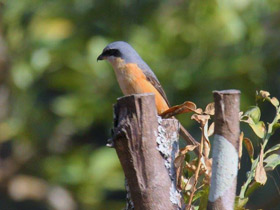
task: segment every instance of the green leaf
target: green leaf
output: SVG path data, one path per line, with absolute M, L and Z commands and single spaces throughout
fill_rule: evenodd
M 249 186 L 245 194 L 246 197 L 248 197 L 257 189 L 261 186 L 263 186 L 258 182 L 254 182 L 250 185 Z
M 202 192 L 203 190 L 203 195 L 201 196 L 199 206 L 199 210 L 203 210 L 207 209 L 208 200 L 209 190 L 209 186 L 204 186 Z
M 280 165 L 280 155 L 278 154 L 273 154 L 269 156 L 263 161 L 266 163 L 265 168 L 267 171 L 271 171 L 275 169 L 276 166 Z
M 245 199 L 246 196 L 245 196 L 248 186 L 254 178 L 255 174 L 255 170 L 258 164 L 259 158 L 258 156 L 254 161 L 253 159 L 253 162 L 251 166 L 251 170 L 248 172 L 247 173 L 247 178 L 246 182 L 242 185 L 240 193 L 240 196 L 238 196 L 242 199 Z
M 260 121 L 255 124 L 249 124 L 249 125 L 253 130 L 256 135 L 260 138 L 263 138 L 265 135 L 266 131 L 266 127 L 263 121 Z
M 279 106 L 279 102 L 277 98 L 274 97 L 270 99 L 271 104 L 273 105 L 277 108 Z
M 245 210 L 244 206 L 245 206 L 248 201 L 248 197 L 244 198 L 240 198 L 239 196 L 236 196 L 235 201 L 234 210 Z
M 279 128 L 280 128 L 280 123 L 275 123 L 274 125 L 273 123 L 272 133 L 273 135 L 275 131 Z
M 257 91 L 257 95 L 258 95 L 264 99 L 269 97 L 270 95 L 271 94 L 267 91 L 261 90 L 258 92 Z
M 200 198 L 204 195 L 204 190 L 199 190 L 201 191 L 196 191 L 193 198 L 192 202 L 193 202 Z
M 256 106 L 252 106 L 250 109 L 245 112 L 244 116 L 247 116 L 252 119 L 254 123 L 258 123 L 260 119 L 261 115 L 261 111 L 260 111 L 259 107 Z
M 279 102 L 277 98 L 275 97 L 270 98 L 269 95 L 270 97 L 270 93 L 266 91 L 261 90 L 259 93 L 257 90 L 256 97 L 257 102 L 258 100 L 265 101 L 265 100 L 270 102 L 271 104 L 277 108 L 278 108 L 279 104 Z
M 280 144 L 277 144 L 275 145 L 271 148 L 266 151 L 264 156 L 265 156 L 269 153 L 280 149 Z

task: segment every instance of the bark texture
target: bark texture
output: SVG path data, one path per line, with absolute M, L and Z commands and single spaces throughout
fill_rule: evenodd
M 172 203 L 172 192 L 172 185 L 174 190 L 174 185 L 171 179 L 175 174 L 172 166 L 175 155 L 178 150 L 178 145 L 175 144 L 178 139 L 178 135 L 179 125 L 177 120 L 173 119 L 162 120 L 158 118 L 155 106 L 154 94 L 138 94 L 123 97 L 118 99 L 115 109 L 113 136 L 113 143 L 122 166 L 127 182 L 132 203 L 129 208 L 133 205 L 135 209 L 147 210 L 178 209 L 178 205 Z M 172 139 L 176 139 L 166 144 L 165 139 Z M 170 155 L 164 155 L 168 150 Z M 161 141 L 165 142 L 161 146 Z

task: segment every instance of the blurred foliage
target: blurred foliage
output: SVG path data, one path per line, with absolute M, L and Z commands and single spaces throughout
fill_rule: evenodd
M 122 209 L 125 199 L 123 174 L 114 149 L 105 148 L 106 139 L 110 137 L 110 128 L 112 124 L 112 105 L 121 94 L 110 65 L 104 62 L 97 63 L 96 58 L 108 43 L 117 40 L 127 41 L 134 47 L 155 72 L 162 84 L 172 105 L 188 100 L 193 101 L 201 107 L 212 101 L 212 90 L 234 88 L 242 90 L 241 103 L 242 111 L 254 102 L 255 90 L 264 89 L 279 98 L 280 94 L 280 61 L 280 4 L 278 0 L 225 0 L 153 1 L 79 0 L 0 0 L 0 139 L 1 143 L 0 154 L 1 171 L 0 176 L 1 209 L 77 209 Z M 268 179 L 267 188 L 257 191 L 248 207 L 270 209 L 279 207 L 279 192 L 275 186 L 279 185 L 279 174 L 273 174 Z M 239 188 L 246 178 L 246 171 L 250 170 L 250 157 L 243 156 L 244 167 L 241 171 Z M 182 121 L 189 129 L 193 129 L 193 122 L 185 116 Z M 269 118 L 274 111 L 272 107 L 264 107 L 266 113 L 263 118 Z M 42 195 L 26 193 L 26 189 L 40 189 Z M 25 179 L 34 181 L 34 188 L 25 185 Z M 274 138 L 270 144 L 276 144 L 278 139 Z M 198 136 L 198 131 L 194 129 L 190 131 Z

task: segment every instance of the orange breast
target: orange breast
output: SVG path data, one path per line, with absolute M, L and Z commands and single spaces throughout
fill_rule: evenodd
M 154 93 L 155 95 L 155 100 L 158 114 L 159 114 L 165 111 L 169 108 L 165 100 L 164 99 L 154 86 L 147 80 L 145 75 L 144 74 L 141 69 L 139 69 L 137 65 L 132 63 L 130 63 L 122 66 L 122 68 L 116 68 L 114 67 L 117 78 L 118 81 L 124 95 L 134 94 L 149 93 Z

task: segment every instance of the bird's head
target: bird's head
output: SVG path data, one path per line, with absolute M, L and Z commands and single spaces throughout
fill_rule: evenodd
M 100 60 L 107 60 L 112 63 L 113 63 L 117 60 L 121 60 L 126 63 L 137 63 L 141 60 L 142 61 L 141 57 L 138 54 L 132 47 L 132 46 L 127 43 L 123 41 L 117 41 L 107 45 L 103 50 L 103 52 L 98 56 L 97 61 Z

